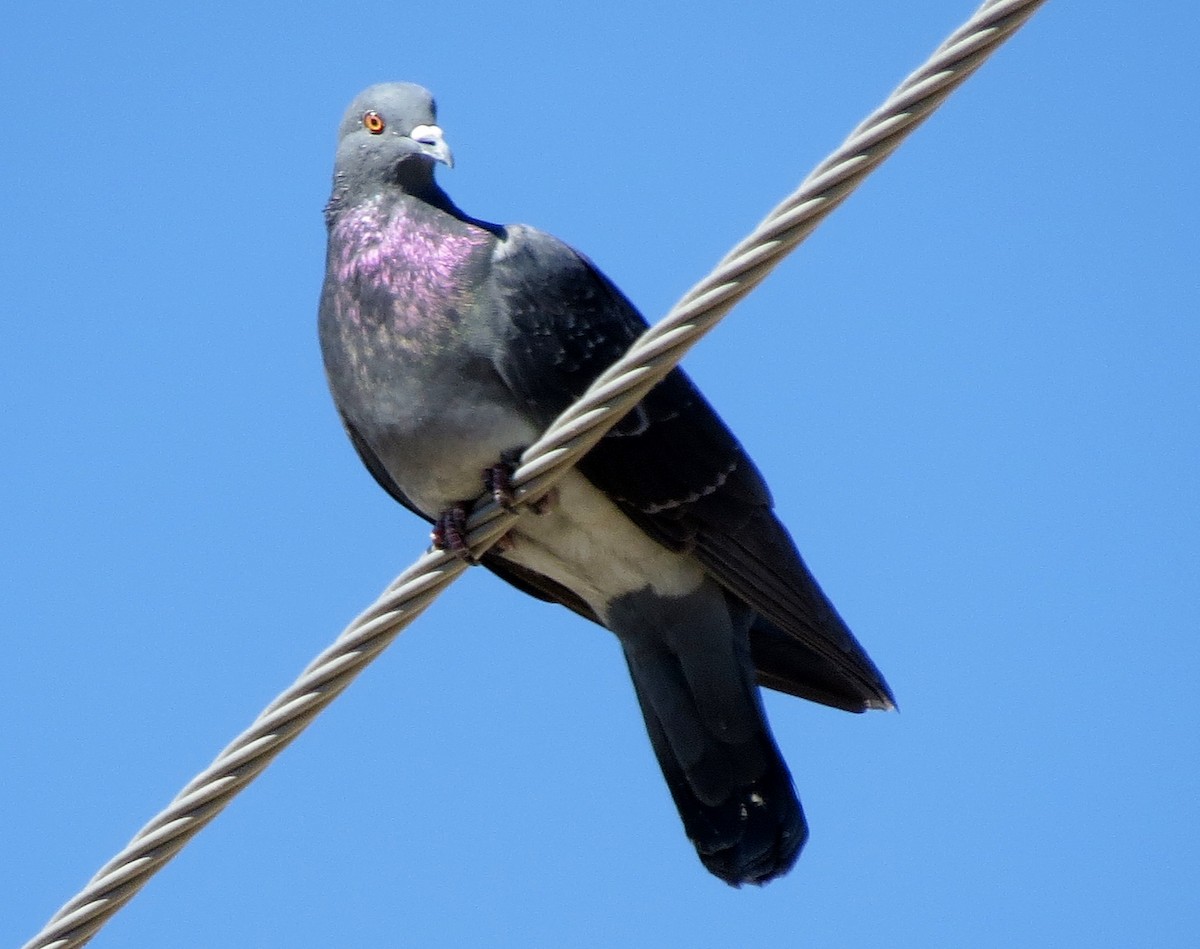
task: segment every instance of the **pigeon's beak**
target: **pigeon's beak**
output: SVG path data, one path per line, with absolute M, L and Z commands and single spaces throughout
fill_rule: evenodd
M 445 164 L 453 169 L 453 157 L 449 147 L 445 141 L 443 130 L 435 125 L 421 125 L 413 128 L 409 135 L 420 147 L 421 152 L 434 160 Z

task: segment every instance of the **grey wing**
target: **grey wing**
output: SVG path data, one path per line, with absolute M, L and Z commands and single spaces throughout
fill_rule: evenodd
M 772 498 L 761 475 L 727 427 L 681 370 L 674 370 L 577 465 L 581 473 L 616 502 L 641 528 L 667 546 L 692 551 L 714 578 L 759 616 L 751 630 L 751 646 L 761 684 L 848 710 L 891 707 L 894 703 L 886 682 L 818 586 L 772 509 Z M 630 302 L 586 259 L 555 238 L 525 227 L 510 227 L 494 258 L 489 291 L 496 331 L 504 341 L 496 358 L 498 372 L 535 418 L 547 423 L 580 395 L 601 371 L 625 352 L 647 324 Z

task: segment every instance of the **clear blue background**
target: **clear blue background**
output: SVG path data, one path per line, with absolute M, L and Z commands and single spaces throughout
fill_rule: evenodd
M 652 759 L 617 646 L 605 633 L 472 571 L 96 937 L 96 947 L 561 946 L 1186 946 L 1200 927 L 1200 714 L 1197 710 L 1200 363 L 1195 6 L 1177 3 L 1101 8 L 1052 2 L 686 362 L 761 465 L 810 564 L 895 687 L 903 712 L 853 717 L 772 694 L 766 702 L 814 827 L 810 846 L 792 875 L 762 890 L 730 891 L 698 866 Z M 324 387 L 314 328 L 334 130 L 345 105 L 367 83 L 403 77 L 432 87 L 460 166 L 442 178 L 462 207 L 487 219 L 534 223 L 585 250 L 655 319 L 973 9 L 971 2 L 678 4 L 316 3 L 301 6 L 39 3 L 8 12 L 0 58 L 3 187 L 0 521 L 0 677 L 0 945 L 23 942 L 426 545 L 426 529 L 373 485 L 343 437 Z

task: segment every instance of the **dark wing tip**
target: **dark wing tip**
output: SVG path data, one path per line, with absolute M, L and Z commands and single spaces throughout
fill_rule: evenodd
M 891 688 L 860 647 L 847 654 L 839 650 L 836 659 L 826 655 L 832 649 L 827 642 L 825 651 L 817 652 L 792 632 L 787 632 L 760 616 L 750 628 L 751 653 L 760 685 L 808 700 L 857 714 L 869 710 L 890 710 L 897 707 Z M 812 633 L 804 638 L 813 640 Z

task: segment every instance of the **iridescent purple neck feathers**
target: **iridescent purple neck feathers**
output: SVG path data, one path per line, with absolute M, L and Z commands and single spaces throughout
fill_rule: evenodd
M 381 196 L 340 212 L 330 222 L 329 277 L 342 291 L 341 317 L 351 322 L 387 323 L 402 333 L 432 328 L 430 324 L 456 323 L 469 299 L 471 281 L 485 265 L 495 238 L 488 230 L 409 197 L 391 201 Z

